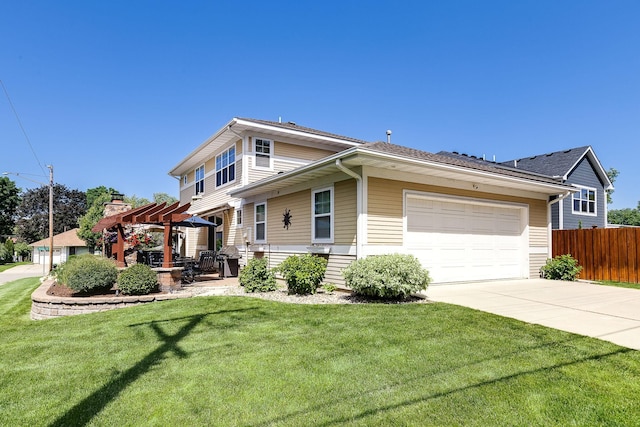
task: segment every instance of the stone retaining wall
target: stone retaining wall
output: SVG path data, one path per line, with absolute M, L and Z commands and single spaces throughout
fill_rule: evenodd
M 53 280 L 46 280 L 32 294 L 31 320 L 40 320 L 73 315 L 93 313 L 120 308 L 128 307 L 151 302 L 183 298 L 187 298 L 191 295 L 185 294 L 175 294 L 171 293 L 150 295 L 106 297 L 102 298 L 94 297 L 59 297 L 47 295 L 47 291 L 53 283 Z

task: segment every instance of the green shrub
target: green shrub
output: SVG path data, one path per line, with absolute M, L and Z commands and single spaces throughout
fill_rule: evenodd
M 287 285 L 289 294 L 312 294 L 316 292 L 318 286 L 323 280 L 327 265 L 327 260 L 323 258 L 309 254 L 304 254 L 299 256 L 295 255 L 289 256 L 275 269 L 283 275 Z
M 552 280 L 556 280 L 575 281 L 582 269 L 582 267 L 578 265 L 578 261 L 569 254 L 565 254 L 563 255 L 559 255 L 552 259 L 548 259 L 545 265 L 541 269 L 541 277 Z
M 142 264 L 136 264 L 121 272 L 117 280 L 118 289 L 124 294 L 133 295 L 145 295 L 157 289 L 157 274 L 152 270 L 150 266 Z
M 413 293 L 426 289 L 431 280 L 427 270 L 423 269 L 419 261 L 413 255 L 393 254 L 371 256 L 353 261 L 342 273 L 346 283 L 355 293 L 367 296 L 382 298 L 403 298 Z
M 240 272 L 239 277 L 239 282 L 244 288 L 246 292 L 263 292 L 274 291 L 277 289 L 277 285 L 275 275 L 268 267 L 268 258 L 252 258 Z
M 118 276 L 118 271 L 114 262 L 108 259 L 88 254 L 84 255 L 70 257 L 69 260 L 58 267 L 55 272 L 57 281 L 78 292 L 92 292 L 109 289 L 115 284 Z

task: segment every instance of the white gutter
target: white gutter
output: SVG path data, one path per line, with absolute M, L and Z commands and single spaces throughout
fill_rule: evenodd
M 343 172 L 356 180 L 357 186 L 357 225 L 356 260 L 361 258 L 364 239 L 364 226 L 363 203 L 363 180 L 361 176 L 343 165 L 339 157 L 335 162 L 336 167 Z

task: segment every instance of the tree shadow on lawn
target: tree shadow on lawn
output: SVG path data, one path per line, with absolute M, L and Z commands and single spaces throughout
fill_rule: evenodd
M 254 310 L 252 307 L 243 309 L 225 310 L 178 318 L 147 322 L 129 325 L 131 327 L 149 325 L 163 343 L 133 366 L 116 377 L 84 399 L 52 423 L 52 427 L 59 427 L 72 425 L 77 426 L 86 425 L 89 421 L 103 410 L 105 406 L 116 398 L 125 388 L 151 369 L 155 365 L 164 359 L 165 355 L 170 352 L 174 353 L 178 358 L 184 358 L 189 355 L 179 347 L 179 343 L 202 321 L 208 316 Z M 168 335 L 160 328 L 159 324 L 169 322 L 180 321 L 189 320 L 179 331 L 172 335 Z
M 479 388 L 512 380 L 522 376 L 545 372 L 569 366 L 577 365 L 585 362 L 602 360 L 617 355 L 636 352 L 628 348 L 621 348 L 614 351 L 584 357 L 556 364 L 525 370 L 502 376 L 430 394 L 393 404 L 370 409 L 363 410 L 359 413 L 340 417 L 315 425 L 324 426 L 341 425 L 370 417 L 382 412 L 391 411 L 428 401 Z M 333 401 L 316 405 L 253 424 L 250 426 L 259 427 L 280 423 L 300 416 L 304 416 L 318 410 L 328 409 L 336 403 Z M 583 339 L 582 337 L 551 342 L 525 349 L 526 351 L 535 350 Z M 416 377 L 408 381 L 404 380 L 393 385 L 390 387 L 405 386 L 410 382 L 420 381 L 427 378 L 433 381 L 433 374 Z M 483 363 L 491 359 L 501 358 L 518 353 L 523 351 L 515 351 L 495 357 L 482 359 L 464 366 L 466 368 Z M 373 389 L 355 393 L 350 396 L 344 396 L 336 399 L 343 403 L 345 399 L 356 398 L 364 394 L 370 394 L 380 390 Z M 464 368 L 461 366 L 452 370 Z M 389 384 L 383 388 L 388 389 Z

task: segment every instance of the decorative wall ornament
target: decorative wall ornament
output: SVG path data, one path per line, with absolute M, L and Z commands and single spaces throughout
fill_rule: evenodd
M 283 228 L 285 228 L 288 230 L 291 223 L 292 216 L 289 209 L 285 209 L 284 213 L 283 214 L 283 219 L 282 221 L 284 225 Z

